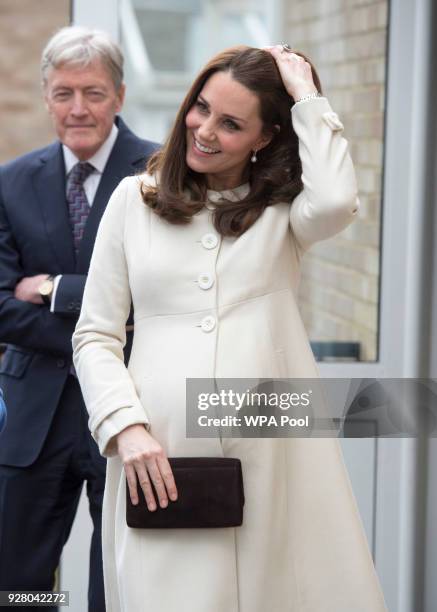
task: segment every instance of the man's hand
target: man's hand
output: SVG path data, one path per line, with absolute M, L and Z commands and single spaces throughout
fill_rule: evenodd
M 17 284 L 14 291 L 14 296 L 16 299 L 36 304 L 43 304 L 42 298 L 38 291 L 38 289 L 43 282 L 48 278 L 48 274 L 40 274 L 35 276 L 22 278 Z

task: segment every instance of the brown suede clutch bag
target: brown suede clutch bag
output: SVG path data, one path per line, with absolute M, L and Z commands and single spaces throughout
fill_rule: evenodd
M 155 529 L 184 528 L 219 528 L 241 526 L 243 519 L 244 493 L 241 463 L 239 459 L 231 458 L 197 457 L 183 457 L 181 458 L 169 458 L 178 491 L 178 498 L 175 502 L 169 501 L 167 508 L 158 508 L 153 512 L 148 510 L 142 490 L 138 485 L 140 502 L 135 507 L 132 503 L 126 483 L 126 515 L 127 525 L 132 528 Z

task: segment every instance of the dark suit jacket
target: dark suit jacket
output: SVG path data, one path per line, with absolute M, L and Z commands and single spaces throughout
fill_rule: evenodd
M 35 461 L 43 445 L 72 363 L 71 338 L 80 310 L 84 286 L 98 226 L 112 191 L 124 177 L 142 171 L 147 159 L 158 146 L 153 143 L 139 139 L 117 118 L 119 132 L 101 179 L 86 225 L 79 252 L 76 260 L 66 198 L 65 169 L 61 143 L 57 142 L 45 148 L 32 152 L 9 163 L 0 168 L 0 342 L 8 344 L 0 366 L 0 385 L 3 389 L 8 409 L 8 421 L 6 429 L 0 436 L 0 465 L 27 466 Z M 21 278 L 41 273 L 63 275 L 57 290 L 55 303 L 56 313 L 51 313 L 46 305 L 35 305 L 14 298 L 14 288 Z

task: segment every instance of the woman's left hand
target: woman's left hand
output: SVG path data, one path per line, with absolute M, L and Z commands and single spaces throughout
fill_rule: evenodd
M 285 50 L 283 45 L 276 45 L 269 47 L 264 47 L 264 50 L 269 52 L 275 60 L 281 75 L 285 88 L 289 94 L 295 101 L 307 95 L 318 92 L 314 83 L 310 64 L 304 60 L 304 58 L 292 52 Z

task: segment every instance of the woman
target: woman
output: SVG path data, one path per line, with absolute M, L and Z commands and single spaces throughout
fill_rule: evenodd
M 101 223 L 84 296 L 82 312 L 73 338 L 74 360 L 90 415 L 90 428 L 108 462 L 103 531 L 106 597 L 109 611 L 153 610 L 157 612 L 381 612 L 385 607 L 336 439 L 188 439 L 185 435 L 185 378 L 238 378 L 317 377 L 317 370 L 295 301 L 301 257 L 314 241 L 332 236 L 353 221 L 358 208 L 354 172 L 340 121 L 320 92 L 318 76 L 307 60 L 284 45 L 262 50 L 244 47 L 230 49 L 213 58 L 194 82 L 183 103 L 166 145 L 152 160 L 145 175 L 124 180 L 113 195 Z M 164 508 L 178 498 L 167 456 L 225 456 L 241 458 L 246 499 L 243 526 L 233 529 L 148 531 L 127 528 L 125 521 L 125 474 L 133 503 L 138 503 L 137 474 L 150 511 L 159 503 Z M 123 365 L 124 330 L 132 299 L 135 313 L 134 343 L 128 369 Z

